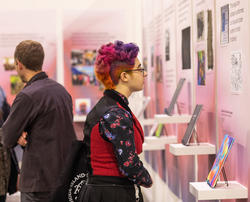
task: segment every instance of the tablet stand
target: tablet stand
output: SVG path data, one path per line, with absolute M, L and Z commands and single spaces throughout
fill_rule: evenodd
M 179 103 L 176 103 L 177 107 L 177 112 L 180 116 L 182 114 L 180 108 Z
M 229 185 L 226 174 L 224 166 L 223 165 L 222 171 L 223 177 L 225 181 L 226 186 L 228 187 Z
M 195 144 L 199 145 L 198 136 L 198 134 L 196 129 L 195 127 L 193 131 L 194 143 L 197 143 Z

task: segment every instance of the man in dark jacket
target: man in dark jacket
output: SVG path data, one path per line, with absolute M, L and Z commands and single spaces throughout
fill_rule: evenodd
M 50 196 L 56 186 L 57 178 L 64 164 L 64 161 L 71 145 L 71 143 L 75 138 L 75 134 L 73 126 L 72 101 L 70 94 L 66 91 L 64 87 L 53 80 L 49 79 L 46 73 L 42 71 L 42 67 L 44 58 L 44 51 L 42 45 L 35 41 L 27 40 L 19 43 L 15 50 L 14 55 L 16 70 L 22 81 L 26 84 L 24 88 L 16 97 L 11 108 L 8 118 L 2 127 L 3 143 L 6 147 L 13 147 L 18 143 L 24 147 L 20 180 L 21 202 L 44 202 L 49 201 Z

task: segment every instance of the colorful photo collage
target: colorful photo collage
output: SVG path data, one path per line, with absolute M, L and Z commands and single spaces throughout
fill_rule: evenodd
M 94 71 L 94 65 L 96 57 L 96 50 L 72 50 L 71 53 L 71 66 L 72 80 L 72 84 L 75 85 L 82 85 L 86 86 L 91 85 L 95 85 L 95 86 L 99 85 L 96 79 Z
M 198 62 L 197 60 L 198 64 L 198 85 L 200 85 L 204 86 L 205 84 L 205 51 L 198 51 L 197 54 Z

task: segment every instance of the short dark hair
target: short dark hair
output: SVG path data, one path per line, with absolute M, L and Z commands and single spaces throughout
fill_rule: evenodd
M 39 42 L 30 40 L 26 40 L 21 42 L 16 46 L 16 47 L 14 55 L 15 61 L 16 59 L 20 62 L 28 69 L 35 71 L 39 71 L 42 70 L 42 67 L 44 59 L 44 51 L 42 46 Z

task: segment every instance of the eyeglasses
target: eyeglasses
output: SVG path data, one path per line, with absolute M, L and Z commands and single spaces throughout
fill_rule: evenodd
M 144 77 L 145 73 L 146 70 L 143 68 L 139 68 L 137 69 L 127 70 L 123 72 L 130 72 L 135 71 L 142 72 Z

